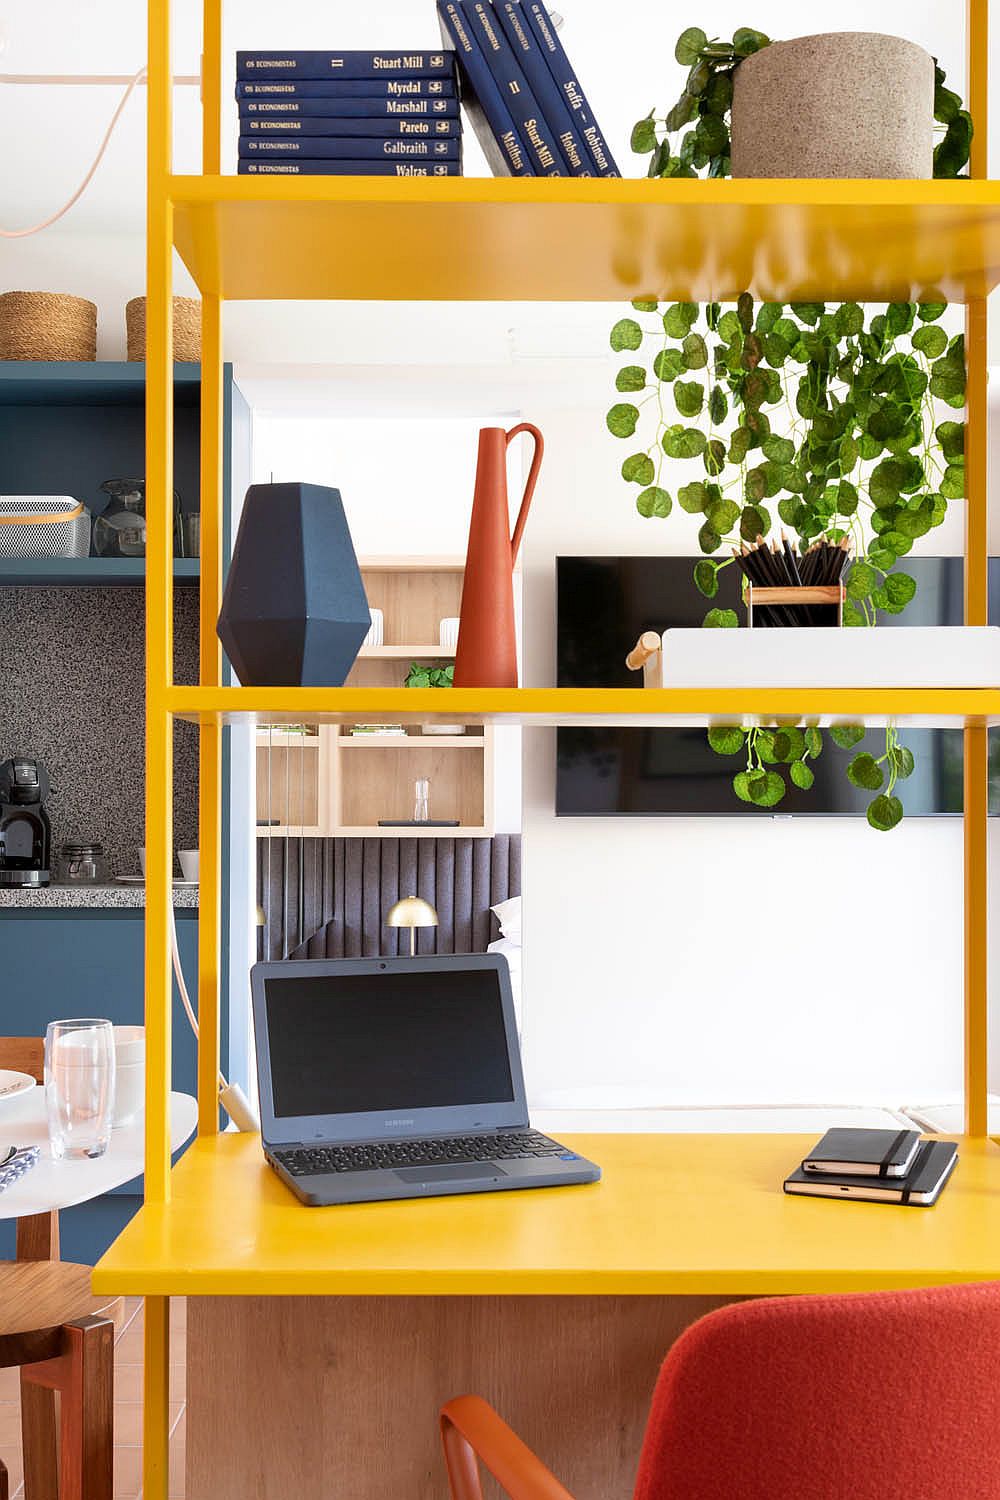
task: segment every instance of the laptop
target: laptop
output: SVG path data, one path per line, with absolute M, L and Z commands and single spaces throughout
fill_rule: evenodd
M 267 1161 L 302 1202 L 315 1206 L 597 1182 L 598 1166 L 529 1126 L 508 965 L 502 954 L 364 959 L 279 961 L 255 964 L 251 972 L 263 1146 Z

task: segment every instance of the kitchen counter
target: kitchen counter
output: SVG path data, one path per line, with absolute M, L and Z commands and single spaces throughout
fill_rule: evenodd
M 145 907 L 145 885 L 109 883 L 100 885 L 53 885 L 39 888 L 0 888 L 0 909 L 11 908 L 32 910 L 43 909 L 95 908 L 100 909 L 131 909 Z M 173 897 L 174 906 L 179 909 L 197 909 L 199 902 L 199 888 L 191 886 L 175 886 Z

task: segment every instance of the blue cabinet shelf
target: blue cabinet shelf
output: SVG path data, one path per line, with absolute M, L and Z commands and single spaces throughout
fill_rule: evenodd
M 145 558 L 127 559 L 90 557 L 86 558 L 46 558 L 0 559 L 0 587 L 91 587 L 100 588 L 143 585 L 145 578 Z M 178 559 L 174 565 L 174 580 L 177 585 L 197 585 L 200 574 L 200 559 Z

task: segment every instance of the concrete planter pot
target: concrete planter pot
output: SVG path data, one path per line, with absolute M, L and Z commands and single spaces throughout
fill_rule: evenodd
M 892 36 L 847 32 L 816 35 L 773 44 L 744 60 L 735 72 L 732 112 L 732 174 L 734 178 L 932 178 L 933 169 L 934 62 L 928 53 L 913 43 Z

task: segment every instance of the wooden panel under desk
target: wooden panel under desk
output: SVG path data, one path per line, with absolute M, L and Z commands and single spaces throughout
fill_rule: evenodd
M 187 1500 L 242 1500 L 251 1495 L 294 1496 L 296 1500 L 441 1500 L 446 1488 L 437 1423 L 438 1407 L 453 1395 L 474 1391 L 489 1399 L 580 1500 L 629 1500 L 653 1386 L 664 1353 L 686 1326 L 724 1300 L 701 1297 L 554 1297 L 220 1298 L 192 1298 L 187 1313 Z

